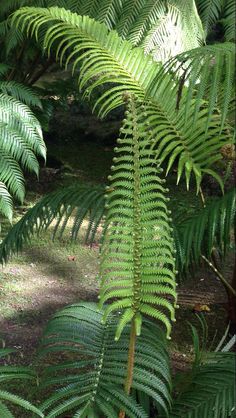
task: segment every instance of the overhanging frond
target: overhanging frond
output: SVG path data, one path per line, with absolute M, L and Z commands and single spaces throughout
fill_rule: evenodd
M 169 74 L 162 73 L 161 83 L 154 76 L 159 73 L 160 65 L 154 62 L 150 56 L 146 56 L 141 48 L 133 48 L 131 43 L 120 38 L 115 31 L 109 32 L 106 26 L 95 21 L 86 16 L 79 16 L 63 9 L 54 8 L 48 9 L 24 8 L 14 14 L 13 23 L 26 30 L 28 34 L 37 36 L 42 28 L 46 29 L 44 36 L 44 46 L 48 53 L 52 53 L 54 47 L 58 61 L 66 66 L 73 61 L 73 69 L 80 68 L 79 81 L 79 87 L 84 93 L 84 97 L 91 98 L 92 93 L 100 86 L 105 87 L 105 91 L 95 103 L 93 110 L 98 112 L 99 116 L 104 117 L 112 110 L 124 104 L 126 93 L 131 93 L 142 100 L 146 97 L 152 103 L 154 112 L 158 109 L 158 115 L 161 115 L 163 125 L 167 129 L 157 136 L 157 143 L 161 137 L 164 145 L 164 132 L 166 137 L 172 136 L 176 148 L 179 140 L 188 145 L 187 155 L 183 148 L 178 148 L 178 156 L 180 163 L 179 178 L 184 171 L 188 184 L 190 172 L 194 173 L 199 187 L 203 172 L 207 172 L 217 176 L 212 165 L 221 158 L 219 151 L 220 147 L 231 141 L 231 134 L 227 131 L 221 134 L 221 116 L 215 112 L 210 119 L 206 104 L 200 98 L 197 102 L 202 108 L 189 129 L 190 120 L 195 114 L 196 105 L 195 98 L 191 101 L 185 87 L 179 113 L 176 107 L 178 95 L 178 80 L 174 80 Z M 202 159 L 202 153 L 198 154 L 207 144 L 213 154 L 212 158 Z M 191 149 L 191 142 L 195 127 L 199 134 L 196 150 L 196 140 Z M 209 135 L 203 130 L 208 125 L 210 131 Z M 186 164 L 188 155 L 191 158 L 190 165 Z M 186 105 L 188 105 L 188 117 L 186 123 Z M 49 29 L 43 25 L 52 23 Z
M 235 85 L 235 48 L 233 43 L 221 43 L 219 44 L 209 45 L 191 50 L 176 56 L 167 62 L 165 66 L 159 71 L 154 79 L 150 89 L 157 88 L 162 84 L 167 74 L 172 74 L 176 81 L 176 73 L 179 80 L 178 107 L 183 100 L 182 106 L 185 108 L 185 118 L 186 122 L 191 117 L 191 122 L 194 128 L 197 119 L 202 107 L 206 106 L 208 110 L 208 114 L 206 120 L 206 129 L 208 129 L 211 119 L 216 112 L 216 108 L 220 109 L 221 115 L 221 130 L 224 127 L 231 101 L 234 97 Z M 195 108 L 194 115 L 190 114 L 189 109 L 192 113 L 192 104 L 193 98 Z M 183 86 L 187 86 L 187 91 L 184 95 L 185 90 Z
M 105 197 L 104 199 L 105 189 L 103 186 L 97 186 L 81 185 L 77 183 L 68 187 L 53 192 L 44 197 L 33 207 L 29 209 L 26 213 L 10 230 L 6 237 L 0 245 L 0 262 L 6 262 L 11 255 L 17 253 L 23 249 L 26 244 L 30 242 L 33 236 L 36 235 L 50 227 L 54 220 L 56 225 L 52 226 L 53 234 L 53 238 L 62 236 L 67 226 L 69 221 L 73 221 L 70 225 L 71 239 L 76 240 L 81 227 L 84 220 L 88 219 L 86 229 L 85 242 L 92 244 L 94 240 L 97 229 L 103 219 L 105 212 Z M 6 190 L 2 190 L 2 196 L 7 200 L 9 197 Z M 5 203 L 0 200 L 0 205 Z
M 14 81 L 4 81 L 0 80 L 0 92 L 4 94 L 9 95 L 20 101 L 30 107 L 37 107 L 41 109 L 42 109 L 42 104 L 40 99 L 38 95 L 30 88 L 22 84 L 18 83 Z
M 204 41 L 204 35 L 201 21 L 198 14 L 194 1 L 190 0 L 186 1 L 167 1 L 166 11 L 160 15 L 159 19 L 152 23 L 151 27 L 144 40 L 143 41 L 143 46 L 146 53 L 151 53 L 156 61 L 166 62 L 169 59 L 185 51 L 201 46 Z

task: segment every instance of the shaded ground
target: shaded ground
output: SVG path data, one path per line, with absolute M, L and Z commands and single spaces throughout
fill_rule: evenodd
M 33 358 L 43 329 L 49 319 L 55 311 L 68 304 L 77 302 L 82 300 L 95 301 L 99 290 L 99 283 L 97 278 L 98 266 L 98 249 L 96 244 L 92 249 L 82 244 L 71 244 L 66 241 L 50 243 L 47 236 L 43 240 L 37 241 L 20 256 L 16 257 L 0 271 L 0 336 L 8 347 L 15 347 L 23 356 L 23 362 L 28 365 Z M 179 286 L 179 300 L 180 308 L 177 312 L 177 323 L 174 325 L 171 344 L 174 365 L 175 369 L 184 369 L 193 352 L 190 330 L 187 324 L 188 320 L 199 328 L 199 323 L 193 309 L 195 304 L 208 304 L 210 311 L 204 314 L 209 327 L 209 341 L 215 338 L 216 344 L 223 334 L 226 326 L 226 315 L 224 307 L 226 300 L 225 292 L 220 282 L 211 272 L 204 268 L 196 276 Z M 230 257 L 225 268 L 225 274 L 230 279 L 232 268 L 233 258 Z M 14 360 L 19 362 L 19 357 Z
M 99 284 L 97 279 L 98 259 L 98 248 L 91 249 L 86 246 L 59 243 L 51 244 L 43 240 L 38 247 L 36 241 L 33 247 L 24 252 L 22 256 L 16 258 L 0 271 L 0 336 L 7 346 L 19 348 L 22 352 L 27 362 L 32 355 L 36 346 L 42 330 L 50 316 L 58 309 L 67 304 L 84 300 L 96 300 Z

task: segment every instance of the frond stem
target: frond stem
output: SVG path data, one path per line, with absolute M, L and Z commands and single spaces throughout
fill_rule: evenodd
M 135 356 L 136 336 L 136 332 L 135 319 L 133 319 L 131 324 L 130 337 L 127 368 L 127 374 L 125 383 L 124 388 L 126 392 L 129 396 L 131 388 L 133 379 L 133 372 L 134 368 Z M 125 411 L 120 411 L 119 416 L 119 418 L 125 418 Z

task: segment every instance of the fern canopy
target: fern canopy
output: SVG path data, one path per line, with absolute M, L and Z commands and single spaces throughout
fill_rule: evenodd
M 207 106 L 202 106 L 196 117 L 196 105 L 203 105 L 201 97 L 196 103 L 193 99 L 187 99 L 188 117 L 186 121 L 186 105 L 187 89 L 183 88 L 183 99 L 180 104 L 180 109 L 177 113 L 176 106 L 179 88 L 178 80 L 174 80 L 169 73 L 162 74 L 162 83 L 155 83 L 155 75 L 160 73 L 161 65 L 154 62 L 151 56 L 145 55 L 141 48 L 134 48 L 130 42 L 122 40 L 115 31 L 109 31 L 105 25 L 95 21 L 86 16 L 79 16 L 63 9 L 53 8 L 49 9 L 23 8 L 14 14 L 12 23 L 26 32 L 29 36 L 44 37 L 44 48 L 49 54 L 54 52 L 58 61 L 67 67 L 73 61 L 73 70 L 79 67 L 79 87 L 85 98 L 91 99 L 93 92 L 100 86 L 104 86 L 105 91 L 95 102 L 93 110 L 98 112 L 99 117 L 104 117 L 115 108 L 124 105 L 124 99 L 126 92 L 133 94 L 141 100 L 145 98 L 150 101 L 149 116 L 150 130 L 153 130 L 159 150 L 159 157 L 162 161 L 168 160 L 168 171 L 175 161 L 179 161 L 178 172 L 178 181 L 184 172 L 188 186 L 191 174 L 195 176 L 198 188 L 199 188 L 203 173 L 209 173 L 221 181 L 214 169 L 213 164 L 221 159 L 220 150 L 222 146 L 233 140 L 231 134 L 227 129 L 222 130 L 222 117 L 216 113 L 209 120 L 209 112 Z M 192 117 L 196 119 L 193 125 Z
M 5 93 L 1 93 L 0 96 L 0 212 L 4 215 L 11 221 L 13 208 L 12 197 L 21 202 L 23 201 L 25 192 L 23 171 L 31 171 L 38 174 L 39 166 L 36 156 L 40 156 L 45 158 L 46 152 L 40 125 L 38 121 L 28 106 Z M 7 90 L 7 86 L 3 84 L 2 88 Z M 33 96 L 29 96 L 32 102 Z M 26 92 L 23 87 L 22 91 Z
M 101 274 L 102 282 L 100 296 L 100 304 L 104 304 L 108 300 L 116 298 L 105 310 L 105 320 L 112 310 L 121 311 L 122 315 L 118 325 L 116 338 L 119 338 L 124 326 L 134 318 L 136 325 L 136 334 L 140 335 L 142 314 L 146 314 L 158 319 L 166 325 L 168 337 L 170 333 L 170 322 L 166 312 L 170 312 L 171 319 L 174 320 L 174 307 L 176 300 L 174 273 L 173 242 L 169 222 L 169 213 L 166 206 L 165 190 L 163 186 L 164 181 L 159 178 L 160 170 L 157 166 L 155 155 L 150 148 L 150 135 L 144 118 L 145 110 L 145 105 L 137 103 L 133 98 L 129 98 L 127 107 L 126 118 L 121 129 L 121 136 L 118 140 L 118 147 L 114 149 L 118 156 L 114 158 L 110 183 L 107 189 L 107 205 L 108 209 L 105 226 L 105 233 L 101 253 Z M 173 304 L 165 299 L 166 294 L 173 298 Z
M 130 418 L 143 418 L 148 417 L 141 406 L 137 404 L 133 396 L 127 396 L 123 389 L 123 383 L 126 373 L 126 365 L 127 361 L 130 326 L 126 326 L 119 342 L 114 342 L 117 320 L 117 316 L 110 316 L 105 326 L 101 321 L 103 315 L 94 303 L 82 303 L 69 306 L 58 312 L 48 324 L 43 336 L 42 342 L 39 351 L 39 356 L 54 355 L 58 358 L 58 352 L 69 353 L 70 360 L 47 367 L 42 382 L 42 388 L 59 387 L 41 406 L 42 411 L 46 413 L 47 418 L 57 417 L 66 412 L 74 413 L 73 417 L 82 416 L 86 418 L 93 416 L 102 416 L 112 418 L 116 418 L 121 407 Z M 158 326 L 145 318 L 143 326 L 142 336 L 137 341 L 134 373 L 133 388 L 150 396 L 156 404 L 160 410 L 168 411 L 170 401 L 169 396 L 170 384 L 171 386 L 169 363 L 165 336 Z M 150 364 L 150 354 L 153 358 Z

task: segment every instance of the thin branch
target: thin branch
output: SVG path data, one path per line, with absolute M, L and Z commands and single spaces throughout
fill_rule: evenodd
M 208 265 L 214 272 L 221 281 L 226 288 L 235 296 L 236 296 L 236 292 L 233 288 L 224 277 L 216 268 L 211 262 L 211 261 L 207 259 L 204 255 L 201 255 L 201 257 Z

